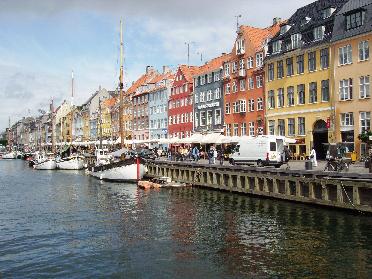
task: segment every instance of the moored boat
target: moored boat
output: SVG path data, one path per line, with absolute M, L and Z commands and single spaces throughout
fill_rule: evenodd
M 79 170 L 83 169 L 85 164 L 83 156 L 79 156 L 75 155 L 77 156 L 72 156 L 65 158 L 64 158 L 57 162 L 57 167 L 58 169 L 69 170 Z
M 16 159 L 16 153 L 14 152 L 9 152 L 11 153 L 4 154 L 2 157 L 2 159 Z
M 56 169 L 57 165 L 56 166 L 56 161 L 52 156 L 48 157 L 43 154 L 37 153 L 36 155 L 36 159 L 34 162 L 33 168 L 39 170 L 52 170 Z

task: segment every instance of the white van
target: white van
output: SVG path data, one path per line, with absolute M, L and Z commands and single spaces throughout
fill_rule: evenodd
M 233 153 L 229 156 L 229 160 L 231 164 L 242 164 L 257 163 L 258 166 L 262 166 L 273 165 L 276 167 L 280 167 L 283 163 L 282 158 L 284 147 L 284 143 L 285 137 L 281 136 L 265 135 L 266 136 L 250 137 L 244 136 L 240 139 L 235 148 Z

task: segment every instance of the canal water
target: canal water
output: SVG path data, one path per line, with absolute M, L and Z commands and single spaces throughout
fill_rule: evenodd
M 34 171 L 22 160 L 10 161 L 0 160 L 0 278 L 305 278 L 372 278 L 372 221 L 370 216 L 359 216 L 344 212 L 273 200 L 265 200 L 228 193 L 192 188 L 152 191 L 139 190 L 135 185 L 100 182 L 87 176 L 83 172 L 65 171 Z

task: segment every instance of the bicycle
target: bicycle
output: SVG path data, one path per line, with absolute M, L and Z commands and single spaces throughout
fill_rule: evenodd
M 327 163 L 324 169 L 324 171 L 332 171 L 341 172 L 343 171 L 348 172 L 349 170 L 349 162 L 343 159 L 344 158 L 336 159 L 329 158 L 328 160 L 327 158 Z

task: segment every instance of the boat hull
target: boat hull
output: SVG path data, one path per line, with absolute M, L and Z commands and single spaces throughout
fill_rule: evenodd
M 34 169 L 39 170 L 52 170 L 56 169 L 57 166 L 55 160 L 49 160 L 39 163 L 35 163 L 33 166 Z
M 2 157 L 2 159 L 16 159 L 16 154 L 12 153 L 6 153 L 8 154 L 4 154 Z
M 84 168 L 85 162 L 84 164 L 84 159 L 80 158 L 72 158 L 74 159 L 64 160 L 63 160 L 57 163 L 57 167 L 58 169 L 67 170 L 80 170 Z
M 103 166 L 102 170 L 99 170 L 99 167 L 94 167 L 90 173 L 90 175 L 101 180 L 110 181 L 137 181 L 138 179 L 142 179 L 144 175 L 146 172 L 146 167 L 143 163 L 139 164 L 139 177 L 137 177 L 137 164 L 135 163 L 131 163 L 133 164 L 129 164 L 120 166 L 115 166 L 108 168 L 105 169 L 105 166 Z

